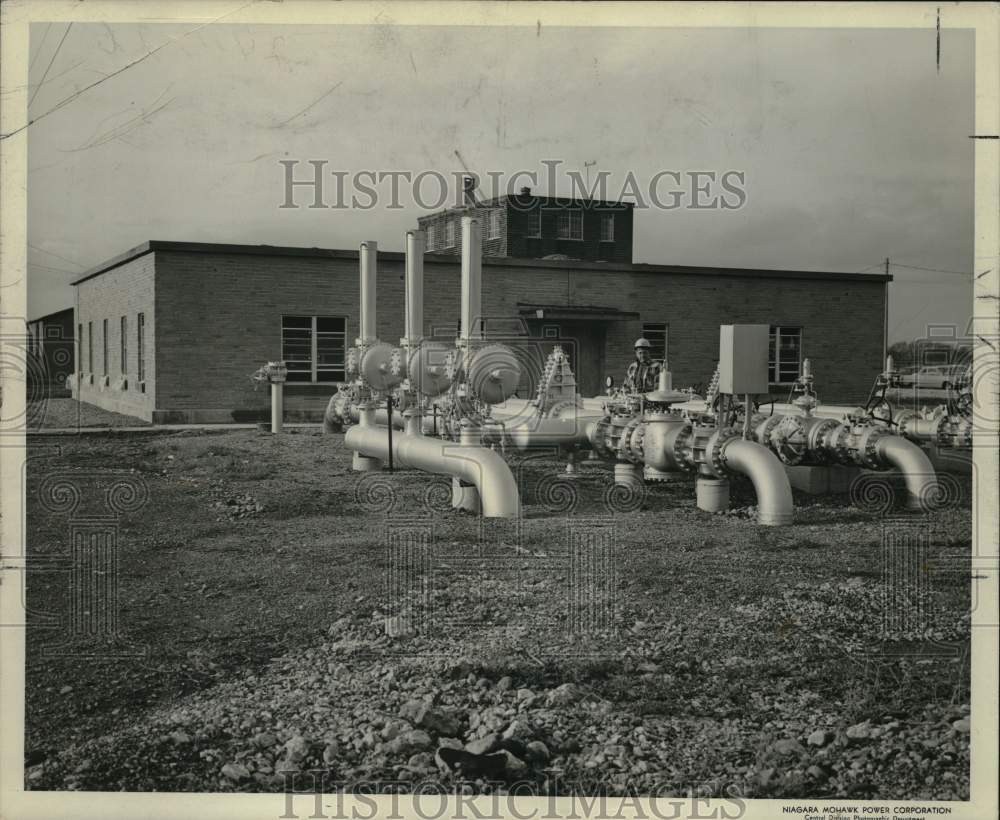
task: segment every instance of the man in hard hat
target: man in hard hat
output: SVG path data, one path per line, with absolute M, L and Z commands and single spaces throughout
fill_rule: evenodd
M 661 362 L 651 360 L 651 344 L 646 338 L 638 338 L 634 344 L 635 360 L 629 365 L 624 384 L 624 388 L 627 392 L 638 393 L 645 393 L 657 390 L 659 373 L 661 369 Z

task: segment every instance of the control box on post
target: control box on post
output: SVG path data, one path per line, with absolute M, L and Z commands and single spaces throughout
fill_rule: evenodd
M 765 394 L 769 392 L 769 382 L 768 375 L 770 326 L 758 324 L 740 324 L 738 325 L 721 325 L 720 330 L 719 371 L 719 392 L 732 395 L 755 394 Z

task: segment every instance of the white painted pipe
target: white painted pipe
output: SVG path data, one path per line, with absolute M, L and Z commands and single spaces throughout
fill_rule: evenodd
M 496 418 L 505 420 L 514 419 L 526 426 L 537 423 L 539 419 L 536 405 L 530 399 L 508 398 L 503 402 L 491 406 L 491 415 Z M 563 407 L 557 416 L 546 416 L 545 419 L 557 419 L 566 421 L 579 420 L 590 420 L 602 418 L 605 414 L 603 406 L 590 399 L 583 399 L 583 407 Z
M 481 294 L 482 272 L 481 236 L 479 220 L 471 217 L 461 217 L 462 237 L 461 274 L 461 322 L 460 339 L 464 342 L 467 351 L 471 340 L 481 338 L 482 299 Z
M 424 231 L 409 231 L 406 235 L 406 266 L 405 270 L 406 286 L 405 339 L 411 349 L 419 343 L 422 337 L 424 323 L 423 314 L 423 300 L 424 258 L 426 243 Z
M 392 445 L 395 464 L 455 478 L 475 486 L 481 501 L 484 517 L 513 518 L 519 516 L 520 506 L 517 486 L 509 467 L 499 454 L 486 448 L 466 446 L 425 436 L 413 436 L 403 433 L 394 436 Z M 388 437 L 380 427 L 358 425 L 349 429 L 345 435 L 345 446 L 366 456 L 381 460 L 388 459 Z
M 721 446 L 721 457 L 727 469 L 743 474 L 750 478 L 756 492 L 758 511 L 758 523 L 762 525 L 775 526 L 790 524 L 793 519 L 793 501 L 788 477 L 781 462 L 771 451 L 759 444 L 739 438 L 732 438 Z
M 377 252 L 377 242 L 373 241 L 361 242 L 360 251 L 360 340 L 363 345 L 369 343 L 377 338 L 376 315 Z
M 283 382 L 271 382 L 271 432 L 275 434 L 282 432 L 283 420 Z
M 724 512 L 729 509 L 730 501 L 730 482 L 725 479 L 698 475 L 696 482 L 696 504 L 699 509 L 709 512 Z
M 355 471 L 364 472 L 372 472 L 379 471 L 382 466 L 382 459 L 363 452 L 358 448 L 350 448 L 354 451 L 353 455 L 352 466 Z M 375 425 L 375 409 L 371 404 L 359 409 L 359 425 L 351 429 L 364 430 L 378 436 L 385 437 L 385 431 Z M 345 444 L 347 439 L 345 435 Z
M 859 411 L 859 405 L 838 405 L 821 403 L 811 411 L 810 416 L 840 420 Z M 761 405 L 760 413 L 769 414 L 773 408 L 774 414 L 789 415 L 805 415 L 803 409 L 793 404 L 776 402 L 772 405 L 768 404 Z
M 589 445 L 589 434 L 596 423 L 596 419 L 573 419 L 550 418 L 546 419 L 537 419 L 508 426 L 504 424 L 503 431 L 508 441 L 519 450 L 542 447 L 571 447 L 581 445 Z
M 939 487 L 935 470 L 930 460 L 919 446 L 899 436 L 892 435 L 879 438 L 875 445 L 876 453 L 880 459 L 898 469 L 902 474 L 908 490 L 907 508 L 917 510 L 932 506 L 938 499 Z

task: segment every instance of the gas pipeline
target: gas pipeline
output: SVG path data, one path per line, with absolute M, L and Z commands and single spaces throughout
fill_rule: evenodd
M 454 343 L 423 337 L 423 232 L 413 230 L 406 235 L 405 331 L 397 346 L 379 339 L 375 332 L 377 244 L 364 242 L 360 253 L 361 329 L 346 357 L 347 381 L 330 400 L 323 422 L 328 433 L 345 429 L 355 471 L 408 467 L 452 477 L 452 506 L 492 517 L 511 518 L 520 514 L 519 494 L 513 475 L 502 454 L 508 450 L 555 450 L 567 458 L 567 473 L 575 472 L 577 455 L 586 449 L 593 458 L 614 464 L 614 483 L 634 490 L 647 481 L 663 481 L 681 473 L 695 476 L 698 508 L 715 512 L 729 508 L 729 479 L 740 474 L 749 478 L 757 495 L 758 523 L 769 526 L 789 524 L 793 516 L 791 488 L 784 466 L 850 464 L 873 470 L 900 470 L 906 481 L 910 508 L 926 506 L 938 491 L 934 469 L 912 437 L 964 436 L 965 427 L 948 417 L 930 419 L 912 412 L 889 411 L 883 395 L 874 388 L 866 409 L 823 406 L 816 396 L 808 359 L 786 403 L 762 413 L 751 397 L 767 392 L 767 325 L 731 325 L 720 328 L 720 364 L 705 400 L 673 387 L 669 366 L 663 361 L 656 390 L 643 393 L 609 389 L 605 397 L 581 398 L 565 354 L 557 345 L 547 357 L 535 398 L 528 400 L 514 397 L 523 371 L 511 347 L 486 338 L 482 328 L 481 239 L 476 218 L 462 217 L 461 326 Z M 891 384 L 891 364 L 876 385 Z
M 383 465 L 413 468 L 452 477 L 452 506 L 498 518 L 518 517 L 520 510 L 518 488 L 508 465 L 496 450 L 483 445 L 483 428 L 489 416 L 489 408 L 513 393 L 522 375 L 516 356 L 505 346 L 487 342 L 482 336 L 480 236 L 476 219 L 462 217 L 462 325 L 455 345 L 423 338 L 423 279 L 424 233 L 414 230 L 406 236 L 406 285 L 405 334 L 397 346 L 379 340 L 375 333 L 376 309 L 377 245 L 373 242 L 362 243 L 360 257 L 361 293 L 361 330 L 354 347 L 347 351 L 345 371 L 350 378 L 330 400 L 324 418 L 324 427 L 329 433 L 350 424 L 343 441 L 354 452 L 353 467 L 359 471 L 379 470 Z
M 822 405 L 815 390 L 810 359 L 803 359 L 800 375 L 791 387 L 788 402 L 772 403 L 767 413 L 756 408 L 747 416 L 746 407 L 718 408 L 718 398 L 710 393 L 704 400 L 692 400 L 680 405 L 681 409 L 694 417 L 711 413 L 713 406 L 732 423 L 749 430 L 749 438 L 771 450 L 785 466 L 850 465 L 877 471 L 898 471 L 904 479 L 907 490 L 906 507 L 916 510 L 926 509 L 937 503 L 941 490 L 935 468 L 919 443 L 926 433 L 942 434 L 948 428 L 943 416 L 933 429 L 917 426 L 912 420 L 920 417 L 911 411 L 896 412 L 894 422 L 891 408 L 881 399 L 864 407 Z

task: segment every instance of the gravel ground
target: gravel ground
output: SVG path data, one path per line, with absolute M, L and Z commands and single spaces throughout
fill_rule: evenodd
M 573 483 L 561 480 L 557 461 L 539 458 L 519 465 L 526 516 L 522 524 L 485 521 L 450 510 L 448 482 L 411 471 L 357 477 L 340 437 L 302 431 L 275 438 L 251 430 L 211 434 L 187 431 L 164 436 L 82 436 L 38 452 L 29 462 L 29 546 L 26 786 L 32 789 L 223 791 L 278 791 L 311 771 L 331 781 L 405 790 L 424 780 L 479 793 L 525 781 L 548 793 L 703 793 L 747 796 L 968 799 L 969 583 L 961 561 L 970 551 L 969 483 L 963 476 L 955 505 L 929 515 L 931 584 L 914 605 L 926 614 L 922 630 L 886 634 L 881 562 L 884 534 L 921 526 L 919 517 L 894 509 L 890 521 L 843 498 L 798 496 L 795 525 L 764 529 L 753 522 L 752 489 L 734 482 L 732 513 L 714 516 L 696 510 L 691 480 L 652 485 L 642 498 L 613 492 L 607 466 L 584 461 Z M 101 656 L 100 646 L 61 647 L 67 576 L 39 560 L 65 551 L 68 519 L 31 500 L 50 472 L 72 473 L 81 494 L 80 514 L 96 514 L 113 478 L 127 475 L 149 489 L 144 508 L 121 515 L 119 529 L 119 601 L 122 657 Z M 411 559 L 412 573 L 400 572 L 392 550 Z M 606 543 L 594 554 L 579 545 Z
M 69 398 L 48 398 L 43 401 L 30 402 L 27 409 L 27 430 L 72 428 L 103 427 L 139 427 L 150 426 L 148 422 L 138 418 L 113 412 Z

